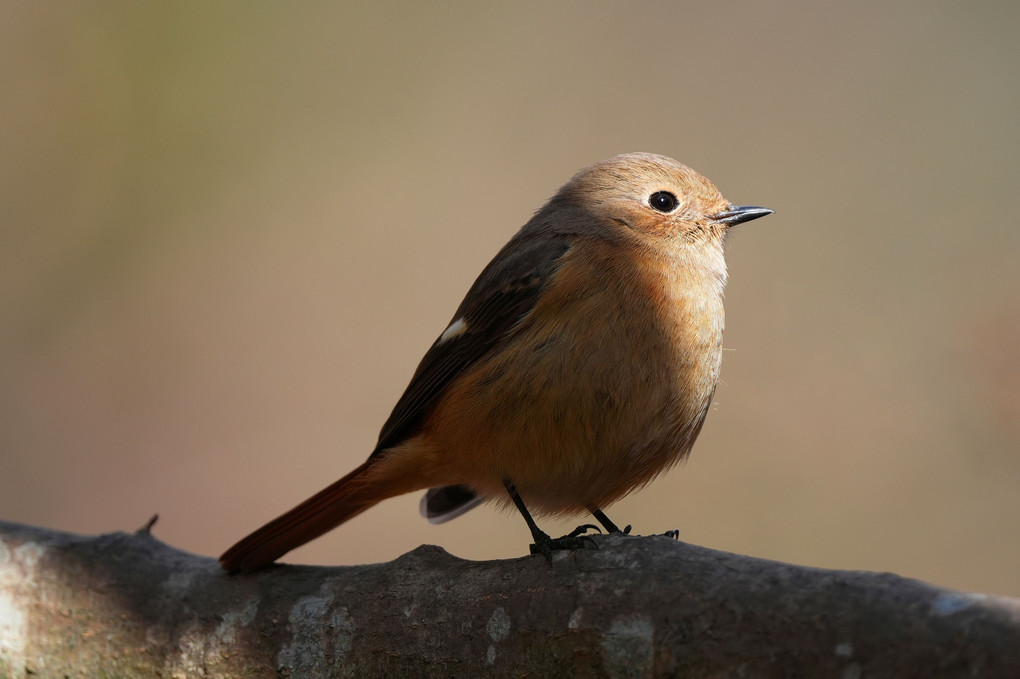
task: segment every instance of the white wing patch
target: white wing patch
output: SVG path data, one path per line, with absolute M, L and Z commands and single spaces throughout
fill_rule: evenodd
M 458 318 L 443 332 L 439 339 L 439 343 L 441 344 L 461 335 L 466 331 L 468 326 L 464 318 Z

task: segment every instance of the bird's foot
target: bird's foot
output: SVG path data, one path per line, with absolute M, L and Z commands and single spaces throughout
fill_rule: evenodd
M 672 529 L 665 532 L 664 535 L 675 540 L 679 540 L 679 529 Z
M 585 533 L 589 530 L 595 530 L 601 532 L 597 526 L 588 524 L 579 526 L 574 530 L 567 534 L 558 538 L 552 538 L 543 533 L 535 536 L 535 543 L 529 546 L 531 554 L 542 554 L 551 564 L 552 558 L 552 552 L 556 550 L 574 550 L 589 547 L 598 549 L 596 543 Z
M 601 534 L 602 530 L 599 526 L 592 524 L 584 524 L 579 526 L 563 537 L 566 538 L 572 538 L 585 535 L 590 530 L 596 531 L 596 532 Z

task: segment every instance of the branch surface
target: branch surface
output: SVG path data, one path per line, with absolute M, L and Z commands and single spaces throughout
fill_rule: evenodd
M 556 553 L 551 564 L 539 556 L 488 562 L 464 561 L 434 546 L 423 546 L 388 563 L 349 567 L 276 566 L 251 575 L 225 576 L 214 560 L 175 550 L 145 532 L 82 536 L 0 522 L 0 676 L 237 677 L 874 677 L 1020 677 L 1020 600 L 952 591 L 891 574 L 814 569 L 716 551 L 659 537 L 595 536 L 596 548 Z

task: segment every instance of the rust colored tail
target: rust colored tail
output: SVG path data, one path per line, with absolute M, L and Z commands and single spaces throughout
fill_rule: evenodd
M 228 572 L 253 571 L 274 561 L 286 553 L 320 536 L 381 501 L 406 490 L 387 487 L 391 484 L 373 482 L 368 473 L 378 458 L 366 462 L 341 479 L 239 541 L 218 558 L 222 568 Z

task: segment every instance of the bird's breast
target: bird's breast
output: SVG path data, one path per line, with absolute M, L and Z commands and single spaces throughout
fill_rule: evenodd
M 619 258 L 616 251 L 570 253 L 541 299 L 502 346 L 467 373 L 437 405 L 428 436 L 444 454 L 475 456 L 455 463 L 459 473 L 470 468 L 472 478 L 451 479 L 485 492 L 500 493 L 502 478 L 513 479 L 529 507 L 552 512 L 583 510 L 587 504 L 609 503 L 645 482 L 686 455 L 700 427 L 718 379 L 723 327 L 722 289 L 716 272 L 696 270 L 683 257 Z
M 725 265 L 719 252 L 696 252 L 694 256 L 682 251 L 676 254 L 666 253 L 659 258 L 645 262 L 636 280 L 643 286 L 642 294 L 647 298 L 656 320 L 648 325 L 650 353 L 660 366 L 667 408 L 663 415 L 673 420 L 669 424 L 679 431 L 689 428 L 702 418 L 712 398 L 720 373 L 725 316 L 723 304 L 723 293 L 726 277 Z

